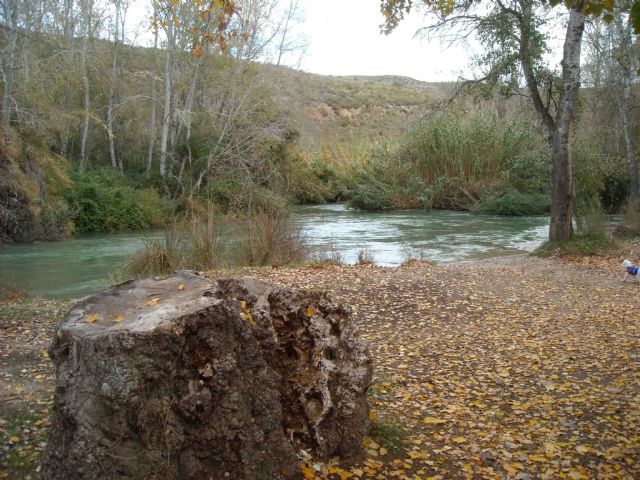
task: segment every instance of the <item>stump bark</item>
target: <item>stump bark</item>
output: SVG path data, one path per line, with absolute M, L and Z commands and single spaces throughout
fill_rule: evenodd
M 305 449 L 320 457 L 357 455 L 369 419 L 366 392 L 372 377 L 371 357 L 365 344 L 358 339 L 349 309 L 333 303 L 326 294 L 282 288 L 252 280 L 220 280 L 214 282 L 186 271 L 163 280 L 141 279 L 106 289 L 75 304 L 58 326 L 49 353 L 56 366 L 57 379 L 51 433 L 42 459 L 42 476 L 46 479 L 151 479 L 271 479 L 300 477 L 298 451 Z

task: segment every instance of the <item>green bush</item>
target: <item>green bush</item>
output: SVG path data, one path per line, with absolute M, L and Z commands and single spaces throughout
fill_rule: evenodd
M 73 212 L 71 208 L 65 200 L 59 197 L 55 197 L 43 205 L 40 211 L 40 221 L 38 237 L 47 240 L 59 240 L 71 234 L 74 230 L 73 217 Z
M 155 190 L 149 188 L 140 190 L 135 189 L 124 177 L 113 171 L 99 171 L 76 177 L 74 187 L 65 194 L 65 199 L 74 213 L 73 219 L 76 231 L 85 232 L 136 230 L 162 226 L 167 223 L 173 212 L 173 206 L 171 202 L 161 199 Z
M 579 203 L 599 202 L 606 213 L 617 213 L 621 210 L 628 198 L 629 179 L 626 160 L 620 156 L 601 153 L 597 145 L 593 145 L 591 139 L 577 136 L 572 143 L 572 154 L 576 196 Z
M 424 207 L 424 194 L 426 186 L 412 165 L 396 154 L 385 149 L 377 149 L 372 153 L 371 157 L 362 163 L 355 171 L 353 176 L 349 181 L 347 193 L 351 207 L 367 210 L 382 210 Z
M 483 196 L 478 203 L 472 209 L 473 213 L 515 216 L 540 215 L 549 213 L 551 204 L 551 198 L 549 194 L 543 193 L 522 193 L 514 189 L 510 189 L 505 192 Z
M 523 117 L 513 115 L 505 120 L 495 111 L 490 108 L 474 106 L 468 109 L 456 108 L 426 118 L 414 129 L 407 134 L 398 148 L 392 150 L 382 149 L 374 150 L 367 161 L 362 163 L 350 180 L 348 192 L 351 204 L 355 207 L 372 210 L 377 209 L 412 208 L 423 207 L 440 209 L 469 210 L 477 203 L 484 191 L 497 184 L 509 185 L 510 178 L 526 186 L 527 191 L 543 192 L 543 177 L 548 183 L 548 173 L 540 174 L 540 160 L 535 152 L 539 151 L 540 137 L 534 124 Z M 532 204 L 540 203 L 541 196 L 525 199 Z M 499 207 L 506 215 L 510 209 Z M 513 200 L 507 197 L 507 203 Z M 531 168 L 535 163 L 536 169 Z

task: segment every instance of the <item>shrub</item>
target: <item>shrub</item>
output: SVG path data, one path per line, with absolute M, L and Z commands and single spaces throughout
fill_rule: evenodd
M 143 250 L 123 268 L 126 275 L 136 277 L 166 275 L 180 268 L 184 265 L 184 241 L 182 235 L 174 224 L 174 226 L 166 230 L 163 239 L 149 239 L 145 240 Z
M 40 212 L 40 221 L 38 237 L 45 240 L 59 240 L 73 233 L 74 227 L 73 219 L 74 212 L 65 200 L 61 198 L 55 198 L 44 204 Z
M 221 267 L 225 261 L 228 250 L 228 231 L 225 227 L 224 219 L 219 211 L 215 208 L 213 204 L 209 204 L 205 216 L 195 214 L 191 215 L 187 222 L 187 237 L 188 241 L 187 252 L 188 263 L 192 268 L 200 270 L 213 269 Z
M 593 141 L 589 138 L 584 138 L 577 135 L 572 144 L 572 154 L 576 196 L 579 202 L 587 203 L 595 201 L 599 202 L 607 213 L 616 213 L 621 210 L 628 196 L 629 179 L 625 160 L 622 156 L 600 153 L 599 145 L 593 145 Z
M 302 233 L 299 228 L 291 224 L 288 214 L 279 211 L 273 212 L 260 211 L 246 216 L 240 224 L 239 240 L 236 244 L 237 248 L 237 257 L 239 265 L 259 266 L 270 265 L 275 266 L 303 260 L 307 257 L 307 250 Z
M 357 253 L 356 264 L 359 265 L 371 265 L 375 264 L 373 255 L 366 247 L 362 247 Z
M 311 267 L 316 268 L 320 268 L 327 265 L 344 265 L 344 258 L 341 252 L 337 248 L 334 244 L 329 244 L 327 249 L 315 255 L 311 263 Z
M 66 193 L 66 199 L 74 214 L 75 230 L 82 232 L 135 230 L 165 225 L 173 210 L 173 203 L 161 199 L 155 190 L 149 188 L 140 190 L 136 190 L 127 180 L 116 172 L 102 170 L 82 176 L 76 177 L 75 187 Z
M 375 149 L 367 161 L 360 164 L 354 173 L 348 193 L 352 206 L 370 210 L 420 207 L 459 210 L 467 210 L 474 206 L 487 188 L 501 182 L 508 187 L 508 171 L 514 179 L 524 184 L 535 179 L 535 185 L 527 185 L 527 191 L 541 191 L 542 177 L 548 181 L 548 174 L 540 175 L 539 169 L 533 170 L 529 167 L 534 164 L 539 168 L 538 152 L 541 140 L 534 123 L 519 114 L 513 114 L 505 120 L 489 104 L 467 108 L 458 107 L 425 118 L 418 126 L 407 134 L 397 149 Z
M 597 202 L 592 202 L 577 210 L 576 220 L 577 232 L 579 236 L 592 238 L 601 237 L 608 237 L 607 224 L 607 219 L 605 213 Z
M 549 194 L 543 193 L 522 193 L 514 189 L 509 189 L 503 193 L 491 194 L 481 197 L 479 203 L 472 208 L 473 213 L 515 216 L 536 215 L 540 215 L 549 213 L 551 204 L 551 198 Z

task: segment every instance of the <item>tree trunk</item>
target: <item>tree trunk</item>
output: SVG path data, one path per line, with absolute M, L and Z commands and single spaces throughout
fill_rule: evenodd
M 57 326 L 49 355 L 56 366 L 57 380 L 49 440 L 42 456 L 42 477 L 51 480 L 84 479 L 133 479 L 194 480 L 214 478 L 269 480 L 302 478 L 296 454 L 303 449 L 321 460 L 340 455 L 348 458 L 362 453 L 362 442 L 369 422 L 367 396 L 373 372 L 370 352 L 359 336 L 350 309 L 334 304 L 326 293 L 281 288 L 253 280 L 212 280 L 184 272 L 165 279 L 140 279 L 110 288 L 77 302 Z
M 11 0 L 7 3 L 11 6 L 9 40 L 5 55 L 6 60 L 4 66 L 5 73 L 4 77 L 4 87 L 2 103 L 2 120 L 4 125 L 8 125 L 10 121 L 14 74 L 16 52 L 17 48 L 18 22 L 18 9 L 17 0 Z
M 197 82 L 202 62 L 202 58 L 199 58 L 195 67 L 186 103 L 185 113 L 186 129 L 186 140 L 188 144 L 191 136 L 192 118 L 193 103 L 195 99 Z
M 626 155 L 627 155 L 630 186 L 630 203 L 635 204 L 640 200 L 640 183 L 638 169 L 637 155 L 633 136 L 631 114 L 630 116 L 631 104 L 631 76 L 633 72 L 626 68 L 624 72 L 621 108 L 621 118 L 623 125 Z
M 165 69 L 163 117 L 163 123 L 160 144 L 160 149 L 159 166 L 160 174 L 164 182 L 167 172 L 166 165 L 167 147 L 170 123 L 172 115 L 171 114 L 171 69 L 172 67 L 171 56 L 173 45 L 172 25 L 167 26 L 167 42 L 165 54 Z
M 158 70 L 157 66 L 158 46 L 158 29 L 157 22 L 158 20 L 157 13 L 154 6 L 154 25 L 155 29 L 154 36 L 154 68 L 151 77 L 151 108 L 149 124 L 149 143 L 147 159 L 146 174 L 146 178 L 149 179 L 151 175 L 157 128 L 157 121 L 156 78 Z
M 552 200 L 549 236 L 549 241 L 570 240 L 573 236 L 573 227 L 572 223 L 575 193 L 574 195 L 570 149 L 570 142 L 572 123 L 580 85 L 580 54 L 585 22 L 585 16 L 578 10 L 572 9 L 570 12 L 563 52 L 561 92 L 556 115 L 552 149 Z
M 79 167 L 80 173 L 84 173 L 86 162 L 86 149 L 89 127 L 89 117 L 90 101 L 89 82 L 87 68 L 87 60 L 88 38 L 90 28 L 88 25 L 83 40 L 81 56 L 81 61 L 84 101 L 84 115 L 82 132 L 81 137 L 81 151 Z M 90 22 L 90 17 L 84 20 Z
M 625 148 L 628 164 L 630 204 L 637 206 L 640 196 L 640 182 L 638 170 L 637 152 L 633 135 L 633 128 L 631 114 L 631 106 L 632 80 L 637 70 L 636 54 L 633 52 L 632 45 L 633 41 L 630 22 L 625 27 L 619 14 L 616 25 L 620 39 L 621 55 L 618 59 L 621 69 L 623 87 L 619 105 L 625 143 Z
M 289 24 L 294 12 L 297 7 L 297 0 L 291 0 L 286 14 L 285 22 L 278 47 L 278 54 L 277 58 L 276 65 L 280 65 L 285 51 L 285 44 L 289 31 Z
M 115 98 L 115 84 L 117 80 L 118 60 L 118 50 L 119 36 L 118 32 L 119 26 L 120 5 L 116 2 L 116 11 L 114 40 L 112 66 L 107 111 L 107 123 L 109 151 L 111 162 L 113 168 L 122 170 L 122 163 L 118 164 L 115 152 L 115 139 L 113 123 L 113 114 Z

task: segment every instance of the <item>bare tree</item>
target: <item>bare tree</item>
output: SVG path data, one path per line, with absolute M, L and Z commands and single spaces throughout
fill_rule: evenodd
M 150 178 L 152 170 L 153 159 L 157 130 L 157 104 L 156 79 L 159 70 L 158 65 L 158 59 L 159 55 L 158 46 L 158 39 L 159 31 L 157 5 L 154 2 L 153 9 L 153 20 L 152 27 L 154 35 L 154 45 L 153 49 L 154 53 L 154 67 L 151 73 L 150 101 L 151 103 L 149 123 L 149 140 L 146 171 L 146 177 Z
M 4 125 L 8 125 L 11 117 L 11 104 L 13 100 L 14 77 L 17 48 L 18 27 L 18 14 L 19 4 L 18 0 L 4 0 L 2 3 L 2 9 L 3 27 L 7 33 L 8 39 L 7 45 L 3 52 L 3 60 L 2 64 L 4 85 L 2 104 L 2 121 Z
M 90 114 L 90 88 L 87 61 L 89 43 L 93 38 L 98 27 L 98 21 L 95 17 L 95 0 L 79 0 L 80 14 L 80 19 L 82 26 L 81 70 L 83 90 L 83 122 L 81 136 L 81 149 L 80 154 L 79 169 L 82 174 L 85 170 L 86 162 L 87 141 L 89 133 Z
M 628 164 L 630 204 L 637 206 L 640 196 L 640 181 L 638 169 L 637 149 L 636 145 L 632 115 L 633 106 L 633 85 L 637 82 L 638 60 L 638 46 L 633 31 L 629 14 L 630 4 L 623 4 L 615 10 L 613 21 L 608 24 L 602 21 L 592 22 L 588 37 L 588 47 L 589 69 L 594 87 L 604 94 L 609 101 L 613 99 L 619 115 L 622 128 L 615 123 L 616 131 L 622 131 L 625 153 Z
M 277 36 L 278 40 L 275 65 L 282 65 L 286 58 L 297 54 L 297 59 L 294 63 L 299 67 L 300 63 L 308 48 L 309 42 L 307 37 L 301 32 L 296 30 L 296 27 L 304 22 L 304 17 L 301 9 L 299 5 L 299 0 L 289 0 L 289 4 L 284 13 L 281 27 Z

